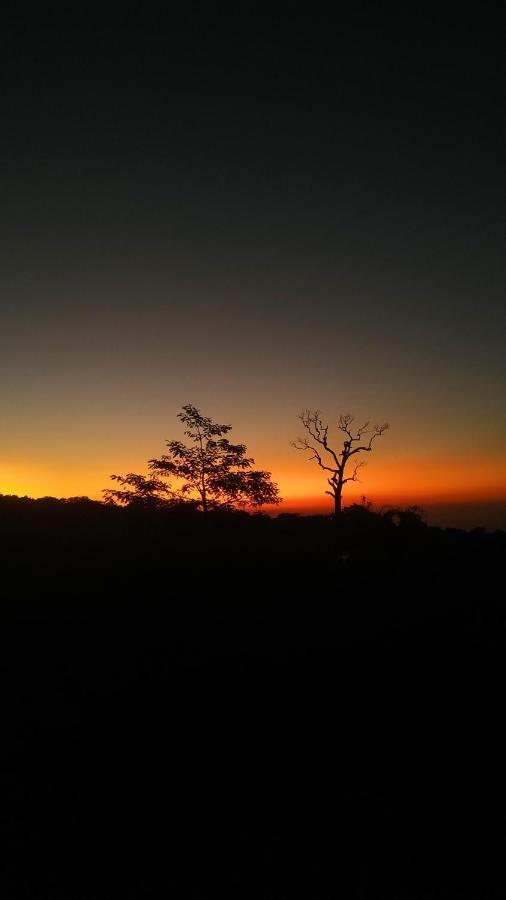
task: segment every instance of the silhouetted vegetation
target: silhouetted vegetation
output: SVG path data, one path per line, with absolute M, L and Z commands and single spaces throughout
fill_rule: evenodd
M 161 883 L 181 897 L 224 897 L 382 897 L 483 896 L 484 868 L 497 881 L 502 857 L 503 806 L 492 801 L 502 769 L 503 598 L 491 585 L 503 573 L 506 534 L 428 527 L 418 509 L 373 510 L 367 502 L 343 508 L 337 529 L 333 516 L 266 515 L 219 509 L 204 514 L 196 505 L 141 502 L 114 505 L 81 498 L 36 500 L 4 496 L 0 498 L 0 537 L 3 553 L 2 656 L 5 688 L 3 704 L 5 779 L 3 807 L 9 818 L 7 863 L 15 896 L 64 896 L 63 883 L 75 885 L 71 897 L 158 896 Z M 88 865 L 78 864 L 84 846 Z
M 314 460 L 324 473 L 330 489 L 324 492 L 333 498 L 336 519 L 341 512 L 343 491 L 346 484 L 359 481 L 358 472 L 366 463 L 362 460 L 355 464 L 351 475 L 347 475 L 349 461 L 358 454 L 372 452 L 374 440 L 383 435 L 389 427 L 388 423 L 371 427 L 369 421 L 353 429 L 354 416 L 348 414 L 340 414 L 337 421 L 337 427 L 345 436 L 341 450 L 336 450 L 329 444 L 328 425 L 323 422 L 320 411 L 306 409 L 299 417 L 309 437 L 302 437 L 291 443 L 296 449 L 311 452 L 310 460 Z
M 152 508 L 160 508 L 172 506 L 175 501 L 173 494 L 169 485 L 161 479 L 154 476 L 144 476 L 140 474 L 128 473 L 125 477 L 115 474 L 111 475 L 111 479 L 119 484 L 120 488 L 103 490 L 104 502 L 127 506 L 138 506 Z
M 168 453 L 149 461 L 149 468 L 156 474 L 150 477 L 130 473 L 126 477 L 112 474 L 111 478 L 122 485 L 121 489 L 108 489 L 103 492 L 106 501 L 126 505 L 170 506 L 178 503 L 187 502 L 201 509 L 206 514 L 211 510 L 237 509 L 243 507 L 259 507 L 266 504 L 278 504 L 281 500 L 277 486 L 273 483 L 269 472 L 251 469 L 255 459 L 247 457 L 245 444 L 232 444 L 225 436 L 232 426 L 214 423 L 209 417 L 203 416 L 195 406 L 188 404 L 178 416 L 186 427 L 185 434 L 192 442 L 189 446 L 178 440 L 167 441 Z M 173 476 L 180 485 L 174 489 L 161 478 Z

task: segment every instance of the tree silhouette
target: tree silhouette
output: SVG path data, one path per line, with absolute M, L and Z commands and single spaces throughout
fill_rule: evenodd
M 181 499 L 195 500 L 205 513 L 211 510 L 280 503 L 280 499 L 277 485 L 272 482 L 270 473 L 251 469 L 254 459 L 246 457 L 246 446 L 242 444 L 233 444 L 224 436 L 231 430 L 231 426 L 218 424 L 202 414 L 194 405 L 184 405 L 178 416 L 186 426 L 185 434 L 191 441 L 190 446 L 178 440 L 167 441 L 168 453 L 149 461 L 149 468 L 160 477 L 171 476 L 184 482 L 178 492 Z
M 175 504 L 174 493 L 171 489 L 169 484 L 155 476 L 149 477 L 133 473 L 123 476 L 114 474 L 110 476 L 112 480 L 121 484 L 122 488 L 102 490 L 106 503 L 127 506 L 134 506 L 152 508 L 162 508 Z
M 358 470 L 365 465 L 365 461 L 360 461 L 354 465 L 352 474 L 346 475 L 349 459 L 362 452 L 372 452 L 374 440 L 385 432 L 389 427 L 388 423 L 371 427 L 369 421 L 352 430 L 353 416 L 349 414 L 339 415 L 336 427 L 346 435 L 341 450 L 337 451 L 328 444 L 328 425 L 323 422 L 320 411 L 307 409 L 298 416 L 309 435 L 291 443 L 296 449 L 311 452 L 310 460 L 314 459 L 322 470 L 328 473 L 327 480 L 330 489 L 324 492 L 334 499 L 335 512 L 336 518 L 341 511 L 343 486 L 351 481 L 358 481 Z

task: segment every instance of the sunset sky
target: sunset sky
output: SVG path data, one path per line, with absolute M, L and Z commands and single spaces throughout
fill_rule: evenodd
M 146 472 L 146 460 L 163 452 L 165 440 L 183 435 L 176 414 L 189 402 L 214 419 L 232 424 L 231 438 L 246 443 L 258 466 L 271 471 L 290 510 L 328 509 L 321 473 L 289 444 L 302 432 L 297 416 L 304 407 L 317 407 L 331 424 L 342 411 L 392 427 L 377 443 L 351 501 L 365 494 L 376 503 L 467 504 L 506 501 L 506 387 L 504 54 L 498 24 L 470 20 L 452 28 L 412 13 L 393 24 L 363 8 L 334 31 L 324 17 L 265 18 L 258 4 L 239 4 L 232 15 L 191 5 L 167 23 L 137 9 L 116 19 L 67 23 L 46 7 L 28 24 L 14 18 L 2 30 L 0 53 L 2 85 L 0 326 L 0 493 L 99 497 L 111 473 Z

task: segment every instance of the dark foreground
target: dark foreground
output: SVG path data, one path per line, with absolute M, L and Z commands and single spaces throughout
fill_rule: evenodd
M 504 896 L 504 591 L 506 535 L 441 531 L 424 527 L 413 517 L 390 523 L 362 510 L 350 511 L 338 533 L 327 519 L 278 519 L 151 514 L 105 509 L 87 503 L 31 505 L 0 501 L 3 597 L 1 642 L 3 743 L 2 790 L 4 896 L 74 900 L 117 897 L 240 898 L 483 898 Z

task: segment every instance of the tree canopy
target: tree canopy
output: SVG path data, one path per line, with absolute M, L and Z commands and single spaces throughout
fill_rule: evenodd
M 191 403 L 182 407 L 183 411 L 177 415 L 186 426 L 184 434 L 190 439 L 190 445 L 178 440 L 167 441 L 168 453 L 149 461 L 149 469 L 161 476 L 170 476 L 180 481 L 179 496 L 185 499 L 196 499 L 203 511 L 280 503 L 277 485 L 273 483 L 269 472 L 252 469 L 254 459 L 245 455 L 247 449 L 244 444 L 232 444 L 226 436 L 231 430 L 232 425 L 215 423 Z
M 146 476 L 129 472 L 126 476 L 116 475 L 110 475 L 111 479 L 121 485 L 121 488 L 103 490 L 104 501 L 118 505 L 144 507 L 151 508 L 161 508 L 174 503 L 174 493 L 171 489 L 169 484 L 154 476 Z
M 271 479 L 271 473 L 253 469 L 254 459 L 246 455 L 247 449 L 244 444 L 233 444 L 226 436 L 233 426 L 227 424 L 220 424 L 203 415 L 195 405 L 187 404 L 177 416 L 186 427 L 184 433 L 190 443 L 175 439 L 167 441 L 167 452 L 158 458 L 149 459 L 148 466 L 152 473 L 149 477 L 132 473 L 126 476 L 112 475 L 111 478 L 120 484 L 122 488 L 103 491 L 107 502 L 126 505 L 137 504 L 153 506 L 164 506 L 182 502 L 192 503 L 206 513 L 212 510 L 257 507 L 267 504 L 278 504 L 281 500 L 277 486 Z M 172 488 L 172 479 L 177 483 Z

